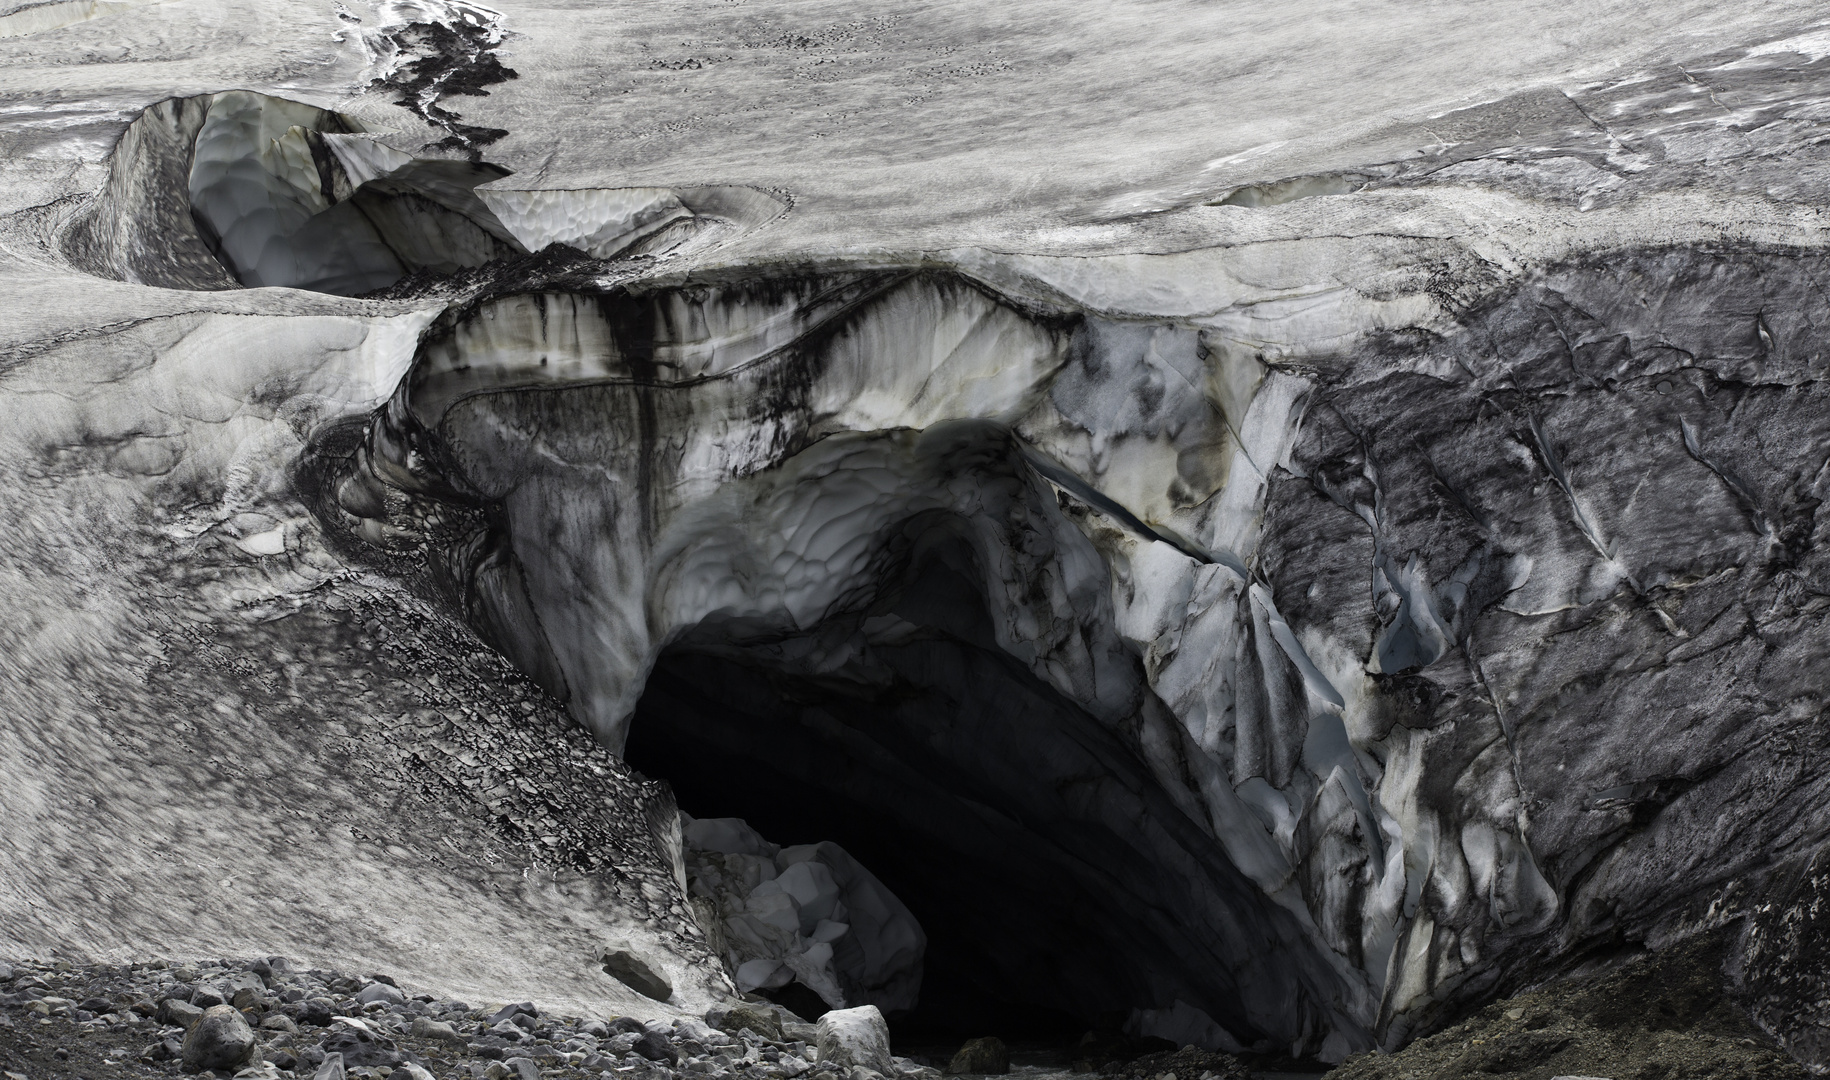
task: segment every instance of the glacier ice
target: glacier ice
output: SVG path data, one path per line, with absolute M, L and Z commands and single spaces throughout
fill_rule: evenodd
M 1387 45 L 1415 16 L 1357 25 L 1380 60 L 1322 84 L 1273 64 L 1225 84 L 1230 121 L 1151 83 L 1099 103 L 1053 78 L 1106 86 L 1066 61 L 1023 68 L 1022 125 L 986 126 L 987 96 L 906 94 L 901 82 L 968 77 L 928 66 L 877 79 L 839 62 L 854 39 L 901 63 L 892 27 L 761 39 L 719 16 L 688 58 L 672 11 L 492 10 L 427 0 L 314 24 L 312 63 L 245 40 L 176 86 L 135 56 L 177 5 L 45 5 L 6 15 L 8 62 L 57 88 L 144 77 L 6 117 L 0 268 L 14 310 L 0 367 L 4 480 L 17 527 L 0 544 L 8 775 L 0 924 L 13 948 L 222 950 L 231 940 L 395 961 L 456 987 L 509 981 L 634 1010 L 594 963 L 608 940 L 641 949 L 690 1006 L 798 980 L 835 1006 L 1004 1002 L 1216 1046 L 1328 1057 L 1405 1043 L 1503 992 L 1710 929 L 1743 935 L 1738 979 L 1759 1021 L 1817 1060 L 1811 928 L 1823 841 L 1822 365 L 1825 60 L 1813 27 L 1726 10 L 1686 37 L 1659 11 L 1592 19 L 1553 90 L 1521 20 L 1570 18 L 1539 4 L 1441 33 L 1467 86 Z M 642 41 L 641 62 L 559 48 L 575 23 Z M 220 826 L 242 808 L 280 825 L 255 859 Z M 1188 45 L 1110 34 L 1110 48 L 1149 71 Z M 1347 63 L 1334 29 L 1250 30 Z M 279 924 L 233 885 L 253 881 L 306 914 Z M 783 106 L 835 78 L 857 111 Z M 296 852 L 323 849 L 342 870 L 315 881 Z M 142 894 L 121 896 L 109 866 L 142 867 Z M 76 61 L 121 34 L 119 64 Z M 759 835 L 827 843 L 772 851 Z

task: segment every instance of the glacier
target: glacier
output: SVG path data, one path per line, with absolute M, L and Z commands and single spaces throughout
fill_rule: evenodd
M 391 966 L 455 993 L 483 988 L 662 1016 L 797 982 L 830 1007 L 1062 1015 L 1217 1049 L 1323 1060 L 1401 1047 L 1503 994 L 1727 928 L 1738 942 L 1731 982 L 1756 1022 L 1808 1065 L 1825 1068 L 1815 911 L 1829 826 L 1820 758 L 1826 615 L 1815 545 L 1830 445 L 1821 393 L 1830 50 L 1804 13 L 1600 19 L 1586 52 L 1495 56 L 1539 6 L 1448 34 L 1462 81 L 1398 56 L 1409 22 L 1367 31 L 1380 64 L 1333 82 L 1295 73 L 1284 105 L 1226 74 L 1255 113 L 1202 122 L 1211 106 L 1162 81 L 973 140 L 972 124 L 1060 89 L 1042 61 L 1071 28 L 1010 48 L 1032 70 L 992 102 L 969 80 L 1003 68 L 908 69 L 946 98 L 893 97 L 863 63 L 914 63 L 923 16 L 861 17 L 787 45 L 733 14 L 693 56 L 586 58 L 554 5 L 497 12 L 424 0 L 345 20 L 292 7 L 269 29 L 217 27 L 206 76 L 169 79 L 130 54 L 131 84 L 39 90 L 61 49 L 169 48 L 184 5 L 51 5 L 1 17 L 10 97 L 0 276 L 14 309 L 0 366 L 4 694 L 3 945 L 100 957 L 242 947 Z M 789 153 L 731 116 L 810 124 L 777 81 L 817 53 L 862 96 L 831 147 Z M 668 1003 L 635 996 L 596 964 L 606 941 L 638 952 L 677 989 Z M 1121 13 L 1083 13 L 1124 57 L 1184 56 Z M 683 16 L 650 12 L 602 32 L 674 50 Z M 1253 29 L 1265 50 L 1297 34 L 1322 55 L 1354 55 L 1341 28 Z M 262 75 L 261 49 L 295 29 L 316 59 Z

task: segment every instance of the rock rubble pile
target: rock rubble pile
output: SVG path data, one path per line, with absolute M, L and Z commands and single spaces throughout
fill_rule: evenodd
M 939 1080 L 939 1071 L 890 1054 L 888 1028 L 875 1006 L 826 1013 L 816 1025 L 775 1004 L 749 1002 L 712 1009 L 706 1018 L 555 1017 L 532 1002 L 475 1005 L 402 989 L 384 974 L 361 977 L 320 970 L 298 970 L 280 957 L 237 962 L 76 966 L 65 962 L 0 964 L 0 1060 L 11 1075 L 37 1080 L 68 1075 L 94 1079 L 182 1072 L 210 1080 L 529 1080 L 595 1077 L 599 1080 L 791 1080 Z

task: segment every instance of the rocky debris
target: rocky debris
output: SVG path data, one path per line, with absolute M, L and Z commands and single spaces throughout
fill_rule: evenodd
M 1118 1080 L 1159 1080 L 1170 1076 L 1178 1080 L 1251 1080 L 1252 1074 L 1243 1061 L 1231 1055 L 1188 1046 L 1178 1050 L 1153 1053 L 1139 1057 L 1107 1073 Z
M 1010 1070 L 1010 1059 L 1008 1050 L 1003 1041 L 995 1037 L 982 1037 L 967 1040 L 951 1059 L 945 1071 L 948 1075 L 975 1074 L 1007 1074 Z
M 673 995 L 673 987 L 669 981 L 629 948 L 625 946 L 606 948 L 600 956 L 604 971 L 639 993 L 658 1001 L 667 1001 Z
M 82 1076 L 90 1080 L 117 1080 L 208 1069 L 220 1080 L 518 1080 L 790 1080 L 824 1072 L 840 1080 L 938 1080 L 938 1072 L 890 1055 L 887 1025 L 873 1006 L 833 1014 L 821 1028 L 771 1004 L 737 1001 L 710 1011 L 710 1020 L 558 1017 L 528 1001 L 479 1007 L 435 998 L 386 981 L 321 970 L 304 971 L 269 957 L 263 960 L 78 967 L 66 963 L 12 962 L 17 977 L 0 983 L 0 1062 L 16 1062 L 29 1080 Z M 200 996 L 252 991 L 249 974 L 262 967 L 259 992 L 241 1010 L 226 1001 L 201 1010 L 191 1002 Z M 831 1049 L 823 1060 L 818 1047 L 823 1032 Z M 188 1017 L 189 1029 L 168 1021 L 174 1016 Z M 387 986 L 399 995 L 375 993 L 374 986 Z
M 182 1043 L 182 1059 L 186 1068 L 195 1071 L 239 1068 L 250 1063 L 257 1047 L 256 1038 L 245 1017 L 233 1005 L 219 1004 L 206 1009 L 188 1029 Z
M 1592 1076 L 1623 1080 L 1675 1080 L 1679 1078 L 1803 1080 L 1808 1070 L 1776 1048 L 1737 1005 L 1723 970 L 1730 953 L 1728 936 L 1719 933 L 1691 940 L 1591 976 L 1554 983 L 1491 1005 L 1452 1027 L 1417 1040 L 1397 1053 L 1370 1053 L 1353 1056 L 1328 1075 L 1330 1080 L 1460 1080 L 1476 1076 L 1498 1080 L 1535 1080 L 1555 1076 Z
M 152 739 L 135 741 L 135 793 L 179 814 L 198 813 L 173 777 L 192 763 L 221 762 L 220 782 L 262 789 L 243 804 L 299 820 L 308 833 L 348 824 L 338 844 L 352 841 L 368 860 L 403 848 L 425 858 L 425 874 L 507 874 L 506 867 L 544 866 L 563 874 L 575 867 L 598 878 L 601 902 L 629 916 L 642 940 L 692 964 L 678 981 L 705 1002 L 703 982 L 726 995 L 733 993 L 719 963 L 692 941 L 698 927 L 667 912 L 685 904 L 670 863 L 657 857 L 646 818 L 654 789 L 565 718 L 561 709 L 460 625 L 427 612 L 404 616 L 402 595 L 343 580 L 312 594 L 308 611 L 260 625 L 234 617 L 219 628 L 168 611 L 155 615 L 164 660 L 119 708 L 141 715 L 193 717 L 184 724 L 137 727 Z M 323 883 L 303 865 L 303 843 L 293 852 L 297 867 L 247 855 L 248 892 L 283 879 L 295 882 L 310 905 L 323 898 Z M 267 785 L 246 778 L 269 770 L 230 749 L 231 742 L 264 761 L 319 761 L 341 778 L 337 784 Z M 587 952 L 567 947 L 565 968 L 545 960 L 573 1000 L 610 983 Z M 486 946 L 504 955 L 541 954 L 547 935 L 523 909 L 514 910 L 526 926 L 499 934 Z M 55 948 L 56 937 L 2 916 L 20 956 Z M 244 732 L 193 722 L 232 701 L 237 716 L 257 726 Z M 104 888 L 110 857 L 99 854 L 87 866 L 86 892 Z M 210 582 L 218 569 L 166 565 L 171 576 Z M 155 925 L 171 908 L 141 895 L 138 910 Z M 96 955 L 117 954 L 86 939 L 69 945 Z M 297 953 L 307 948 L 283 937 L 271 947 Z M 145 885 L 154 892 L 173 883 L 161 878 Z M 103 846 L 127 842 L 112 832 Z M 41 834 L 46 852 L 58 845 Z M 70 775 L 90 775 L 71 763 Z M 411 623 L 413 633 L 389 632 Z
M 830 1009 L 870 1004 L 889 1011 L 914 1007 L 919 992 L 926 936 L 908 908 L 865 867 L 838 845 L 830 842 L 783 848 L 766 840 L 743 820 L 734 818 L 693 819 L 683 814 L 682 836 L 689 895 L 713 947 L 721 953 L 740 991 L 774 990 L 795 982 L 813 991 Z
M 370 1066 L 393 1065 L 399 1060 L 397 1043 L 379 1037 L 360 1021 L 339 1017 L 337 1021 L 338 1026 L 322 1040 L 320 1045 L 326 1054 L 339 1054 L 347 1066 Z
M 1109 1030 L 1089 1030 L 1069 1053 L 1071 1071 L 1078 1073 L 1115 1073 L 1126 1063 L 1147 1055 L 1175 1050 L 1177 1046 L 1168 1040 L 1149 1036 L 1132 1036 Z
M 738 1035 L 745 1028 L 763 1037 L 779 1041 L 782 1037 L 783 1026 L 774 1006 L 744 1002 L 723 1009 L 715 1009 L 707 1014 L 707 1020 L 713 1027 L 732 1035 Z
M 822 1065 L 846 1068 L 861 1066 L 883 1074 L 892 1074 L 889 1031 L 882 1013 L 874 1006 L 867 1005 L 854 1008 L 827 1011 L 817 1022 L 817 1059 Z
M 414 7 L 410 16 L 385 19 L 377 28 L 360 30 L 357 35 L 376 67 L 373 85 L 398 92 L 397 104 L 449 133 L 437 147 L 465 151 L 475 160 L 480 148 L 509 134 L 502 129 L 463 123 L 456 112 L 442 106 L 440 100 L 449 95 L 487 96 L 485 87 L 518 77 L 516 71 L 503 65 L 496 50 L 504 38 L 499 14 L 472 4 Z
M 1778 1041 L 1793 1056 L 1819 1073 L 1830 1070 L 1830 905 L 1824 902 L 1830 890 L 1830 851 L 1821 851 L 1791 876 L 1774 882 L 1763 902 L 1755 903 L 1738 951 L 1737 995 L 1755 1023 Z

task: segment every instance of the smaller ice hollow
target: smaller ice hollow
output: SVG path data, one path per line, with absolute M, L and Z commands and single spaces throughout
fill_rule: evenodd
M 335 111 L 241 89 L 197 97 L 171 99 L 147 109 L 130 127 L 110 162 L 109 195 L 72 235 L 71 255 L 92 272 L 131 281 L 180 288 L 282 287 L 359 296 L 388 288 L 413 275 L 444 276 L 557 247 L 602 260 L 694 250 L 784 213 L 785 205 L 771 194 L 740 187 L 529 189 L 509 180 L 511 170 L 469 157 L 419 157 L 389 145 L 389 135 Z

